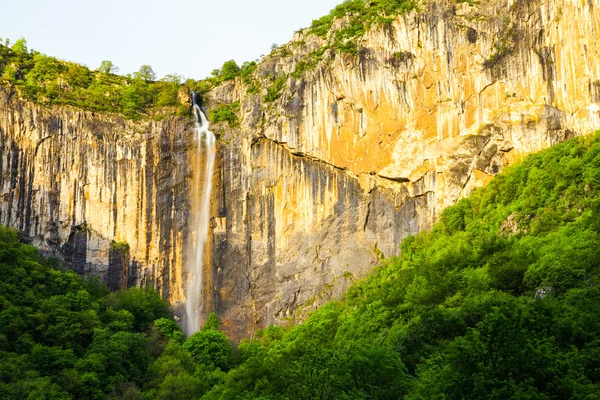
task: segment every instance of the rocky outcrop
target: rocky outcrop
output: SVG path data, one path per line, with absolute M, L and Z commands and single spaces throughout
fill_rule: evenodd
M 251 95 L 241 79 L 221 85 L 208 95 L 212 104 L 240 102 L 239 126 L 215 125 L 215 131 L 220 137 L 212 203 L 211 237 L 205 272 L 206 311 L 217 310 L 232 337 L 242 337 L 266 325 L 302 318 L 308 311 L 341 294 L 350 282 L 365 275 L 381 258 L 396 255 L 403 237 L 430 227 L 443 209 L 487 182 L 505 166 L 528 154 L 570 137 L 600 129 L 600 6 L 595 0 L 482 2 L 479 6 L 440 0 L 427 2 L 421 9 L 401 16 L 385 27 L 373 27 L 359 42 L 357 55 L 325 51 L 317 67 L 298 74 L 298 64 L 324 44 L 323 39 L 300 31 L 289 44 L 262 60 L 254 77 L 263 91 Z M 10 91 L 0 91 L 0 223 L 17 227 L 31 242 L 62 258 L 79 273 L 100 275 L 113 287 L 152 284 L 176 305 L 185 299 L 186 255 L 194 236 L 187 224 L 196 207 L 192 189 L 195 143 L 189 121 L 174 118 L 161 121 L 127 122 L 118 118 L 63 108 L 44 109 L 16 100 Z M 281 97 L 269 103 L 263 100 L 269 86 L 286 73 Z M 337 20 L 337 29 L 348 20 Z M 126 241 L 129 248 L 114 243 Z

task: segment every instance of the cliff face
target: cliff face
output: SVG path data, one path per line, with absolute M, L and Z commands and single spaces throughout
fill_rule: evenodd
M 399 16 L 390 26 L 373 28 L 358 43 L 358 55 L 325 53 L 322 62 L 299 78 L 292 77 L 299 63 L 323 45 L 323 39 L 298 32 L 291 43 L 263 60 L 256 71 L 262 88 L 268 87 L 276 76 L 288 74 L 287 87 L 277 101 L 265 104 L 260 95 L 247 95 L 244 84 L 239 80 L 212 91 L 212 101 L 228 103 L 241 101 L 241 125 L 233 130 L 222 127 L 224 142 L 218 188 L 218 207 L 213 249 L 215 270 L 213 280 L 215 306 L 226 319 L 244 328 L 282 322 L 294 312 L 312 309 L 337 296 L 353 279 L 363 276 L 380 256 L 396 255 L 402 237 L 430 227 L 443 209 L 487 182 L 507 164 L 572 136 L 588 133 L 600 127 L 600 1 L 558 0 L 550 2 L 534 1 L 491 1 L 474 7 L 449 1 L 428 1 L 421 11 Z
M 2 89 L 0 95 L 0 223 L 19 229 L 23 239 L 64 260 L 73 269 L 85 276 L 97 275 L 114 289 L 135 285 L 155 285 L 166 298 L 179 299 L 183 297 L 181 282 L 184 241 L 187 232 L 188 198 L 187 162 L 188 152 L 194 145 L 191 129 L 181 121 L 131 123 L 117 118 L 63 108 L 44 109 L 18 100 L 11 91 Z
M 223 124 L 214 127 L 220 138 L 214 185 L 210 243 L 205 278 L 207 311 L 216 310 L 232 335 L 238 338 L 270 323 L 282 323 L 339 296 L 352 280 L 364 276 L 380 257 L 398 254 L 401 238 L 430 227 L 442 211 L 517 159 L 567 138 L 600 129 L 600 2 L 565 0 L 492 2 L 473 7 L 448 1 L 429 1 L 422 10 L 401 16 L 386 27 L 374 27 L 358 43 L 358 55 L 326 53 L 318 65 L 298 78 L 290 77 L 304 57 L 323 46 L 323 39 L 299 32 L 284 52 L 278 51 L 263 60 L 255 73 L 261 86 L 266 89 L 277 75 L 289 74 L 280 99 L 266 103 L 262 94 L 247 94 L 245 84 L 239 79 L 214 89 L 208 96 L 214 104 L 240 101 L 240 124 L 233 129 Z M 0 92 L 0 223 L 14 226 L 38 245 L 62 255 L 73 268 L 85 274 L 101 274 L 112 286 L 153 284 L 175 304 L 184 300 L 186 248 L 194 244 L 187 225 L 194 210 L 191 183 L 195 143 L 191 127 L 184 120 L 132 123 L 109 117 L 59 108 L 43 110 Z M 127 241 L 130 251 L 109 243 Z

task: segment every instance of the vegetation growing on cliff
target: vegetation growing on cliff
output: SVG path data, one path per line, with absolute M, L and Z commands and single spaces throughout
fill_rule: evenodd
M 359 40 L 372 26 L 389 24 L 399 15 L 419 7 L 419 0 L 377 0 L 373 1 L 361 0 L 347 0 L 334 8 L 328 15 L 313 21 L 310 27 L 304 30 L 304 34 L 311 35 L 312 34 L 323 38 L 325 42 L 321 48 L 311 52 L 300 59 L 296 64 L 295 70 L 290 75 L 297 79 L 301 78 L 305 72 L 314 69 L 328 51 L 355 55 L 358 54 L 360 45 Z M 291 55 L 287 47 L 283 47 L 279 53 L 280 58 Z M 293 43 L 297 46 L 304 45 L 303 41 Z M 334 23 L 337 19 L 340 25 L 334 28 Z
M 274 79 L 273 83 L 267 88 L 267 92 L 263 99 L 264 103 L 269 103 L 274 101 L 281 97 L 283 89 L 286 87 L 287 79 L 287 74 L 283 74 Z
M 130 248 L 129 244 L 125 241 L 117 242 L 113 240 L 110 245 L 110 249 L 114 251 L 119 253 L 124 254 L 129 252 Z
M 341 46 L 346 39 L 356 38 L 363 35 L 373 24 L 384 24 L 391 23 L 397 15 L 407 12 L 416 8 L 419 2 L 416 0 L 347 0 L 334 8 L 329 14 L 313 21 L 308 32 L 324 37 L 328 35 L 335 19 L 348 18 L 348 22 L 339 30 L 334 33 L 334 42 Z
M 240 105 L 239 101 L 229 104 L 220 104 L 214 107 L 209 110 L 209 118 L 211 121 L 216 123 L 221 122 L 227 122 L 230 127 L 235 127 L 239 124 L 238 116 Z
M 189 93 L 193 91 L 203 96 L 215 86 L 239 77 L 257 93 L 257 81 L 252 75 L 256 68 L 256 62 L 246 62 L 240 68 L 234 60 L 226 61 L 220 69 L 214 70 L 212 76 L 199 82 L 192 79 L 185 80 L 179 75 L 168 75 L 158 81 L 151 67 L 147 65 L 141 66 L 139 71 L 131 75 L 122 76 L 117 74 L 118 68 L 108 60 L 103 61 L 97 70 L 92 70 L 82 65 L 48 56 L 27 48 L 27 42 L 22 39 L 13 44 L 0 42 L 0 83 L 17 89 L 20 95 L 26 99 L 42 105 L 68 105 L 89 110 L 105 112 L 118 113 L 129 119 L 137 119 L 149 117 L 159 118 L 176 114 L 190 117 L 189 100 Z M 238 104 L 218 106 L 214 114 L 218 118 L 214 122 L 227 121 L 233 126 L 237 121 Z

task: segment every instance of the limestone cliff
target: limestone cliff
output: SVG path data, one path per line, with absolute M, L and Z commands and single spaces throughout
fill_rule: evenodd
M 375 26 L 359 41 L 357 55 L 325 51 L 316 67 L 297 75 L 299 63 L 324 46 L 324 39 L 299 31 L 291 43 L 262 60 L 253 78 L 263 90 L 253 94 L 241 79 L 221 85 L 208 94 L 211 104 L 240 102 L 239 126 L 216 125 L 220 138 L 214 183 L 211 234 L 206 275 L 206 310 L 217 310 L 230 333 L 239 338 L 268 323 L 282 323 L 339 296 L 351 281 L 365 275 L 381 256 L 397 255 L 402 237 L 430 227 L 444 208 L 485 183 L 505 165 L 559 141 L 600 128 L 600 4 L 597 0 L 491 1 L 476 6 L 443 0 L 426 2 L 421 9 L 398 17 L 386 27 Z M 61 256 L 79 272 L 100 274 L 115 286 L 152 283 L 176 304 L 184 299 L 186 248 L 194 244 L 187 224 L 195 203 L 191 195 L 194 139 L 190 123 L 182 119 L 135 123 L 112 117 L 61 108 L 44 109 L 16 100 L 9 92 L 0 92 L 0 223 L 14 226 L 35 243 Z M 277 77 L 286 82 L 279 98 L 268 102 L 263 98 Z M 128 242 L 129 252 L 112 242 Z M 342 18 L 333 25 L 338 29 L 348 21 Z
M 44 109 L 17 99 L 14 92 L 8 89 L 0 89 L 0 224 L 16 227 L 23 238 L 49 253 L 62 259 L 73 269 L 85 276 L 97 275 L 114 289 L 135 285 L 155 285 L 166 298 L 179 299 L 183 297 L 181 282 L 184 241 L 187 233 L 188 197 L 188 152 L 194 145 L 191 129 L 181 119 L 162 122 L 132 122 L 109 116 L 65 108 Z
M 300 31 L 291 43 L 262 60 L 255 75 L 264 92 L 250 95 L 241 79 L 212 91 L 213 102 L 241 102 L 241 125 L 233 130 L 223 127 L 224 144 L 221 159 L 214 236 L 214 306 L 230 321 L 244 328 L 282 322 L 296 311 L 309 310 L 340 294 L 350 281 L 364 275 L 382 254 L 387 257 L 398 253 L 402 237 L 430 227 L 442 210 L 477 187 L 485 184 L 508 163 L 572 136 L 588 133 L 600 127 L 600 1 L 565 0 L 535 1 L 489 1 L 476 6 L 452 1 L 429 1 L 419 10 L 400 16 L 389 26 L 372 28 L 358 43 L 358 55 L 338 54 L 328 49 L 317 66 L 296 79 L 299 64 L 324 45 L 324 39 Z M 286 77 L 286 87 L 280 98 L 269 104 L 262 98 L 276 77 Z M 337 20 L 338 30 L 347 21 Z

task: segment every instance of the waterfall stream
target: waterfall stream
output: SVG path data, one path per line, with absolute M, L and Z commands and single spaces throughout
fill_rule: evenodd
M 193 215 L 191 230 L 195 237 L 195 247 L 190 255 L 187 278 L 185 310 L 184 331 L 188 336 L 200 329 L 201 315 L 203 311 L 204 285 L 203 272 L 204 268 L 205 246 L 207 241 L 210 218 L 210 199 L 212 188 L 212 179 L 214 170 L 216 146 L 216 140 L 214 135 L 209 129 L 208 119 L 198 104 L 194 101 L 193 109 L 195 121 L 195 130 L 198 142 L 197 157 L 197 167 L 194 179 L 194 195 L 199 197 L 200 201 Z M 204 171 L 204 177 L 202 180 L 202 171 Z

